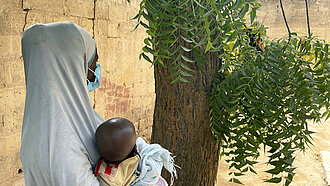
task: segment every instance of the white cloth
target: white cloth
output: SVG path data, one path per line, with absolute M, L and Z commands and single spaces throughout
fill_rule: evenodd
M 93 58 L 96 49 L 95 42 L 89 34 L 82 28 L 71 22 L 58 22 L 60 23 L 42 24 L 37 24 L 30 27 L 23 33 L 22 40 L 22 53 L 24 61 L 24 65 L 26 85 L 26 98 L 22 130 L 21 145 L 21 149 L 20 154 L 24 172 L 26 186 L 46 186 L 50 185 L 59 186 L 74 186 L 78 185 L 95 186 L 100 185 L 92 171 L 92 165 L 96 164 L 100 156 L 96 148 L 94 133 L 98 125 L 104 121 L 93 109 L 90 100 L 87 88 L 87 64 Z
M 177 176 L 173 157 L 171 157 L 171 153 L 157 144 L 147 144 L 142 138 L 138 138 L 136 142 L 137 146 L 141 159 L 137 169 L 138 177 L 131 185 L 134 186 L 151 186 L 156 184 L 159 179 L 162 179 L 161 176 L 162 167 L 164 166 L 166 170 L 171 173 L 171 186 L 174 180 Z

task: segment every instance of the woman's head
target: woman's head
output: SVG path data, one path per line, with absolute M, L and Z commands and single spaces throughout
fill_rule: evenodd
M 122 161 L 128 157 L 132 151 L 136 150 L 136 136 L 135 129 L 132 123 L 128 120 L 124 118 L 113 118 L 106 121 L 99 126 L 96 131 L 95 136 L 98 149 L 101 155 L 106 161 L 111 162 L 118 162 Z
M 41 24 L 36 24 L 27 29 L 23 34 L 22 39 L 22 54 L 24 62 L 26 79 L 26 83 L 31 85 L 36 83 L 35 80 L 38 80 L 37 83 L 48 84 L 50 87 L 57 86 L 57 89 L 63 89 L 62 85 L 63 83 L 72 82 L 77 86 L 84 85 L 81 87 L 86 87 L 89 65 L 94 71 L 96 65 L 97 55 L 95 42 L 88 32 L 72 22 L 57 22 L 59 23 Z M 93 74 L 88 76 L 93 80 Z M 30 79 L 34 83 L 29 83 Z

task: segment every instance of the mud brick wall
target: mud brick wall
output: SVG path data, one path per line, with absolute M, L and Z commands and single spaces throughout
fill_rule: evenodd
M 281 8 L 280 7 L 279 0 L 260 0 L 262 6 L 260 10 L 257 14 L 259 21 L 264 23 L 264 25 L 268 27 L 267 32 L 268 36 L 272 39 L 276 39 L 287 36 L 288 34 L 282 14 Z M 330 0 L 308 0 L 309 16 L 310 21 L 311 33 L 313 33 L 313 36 L 317 36 L 329 42 L 330 42 Z M 306 13 L 305 0 L 282 0 L 284 9 L 288 24 L 290 28 L 291 32 L 296 32 L 300 36 L 304 36 L 308 35 L 307 22 Z
M 102 72 L 101 85 L 97 90 L 90 94 L 92 103 L 97 112 L 105 119 L 116 116 L 127 117 L 135 124 L 138 134 L 150 140 L 155 93 L 154 89 L 153 70 L 148 62 L 138 59 L 146 32 L 141 27 L 133 32 L 136 22 L 133 18 L 138 10 L 139 1 L 134 0 L 129 3 L 124 0 L 41 0 L 0 0 L 0 6 L 0 81 L 0 185 L 24 185 L 22 166 L 19 157 L 20 137 L 25 100 L 25 84 L 23 62 L 21 55 L 21 36 L 24 30 L 36 23 L 46 23 L 62 21 L 73 21 L 88 31 L 96 40 Z

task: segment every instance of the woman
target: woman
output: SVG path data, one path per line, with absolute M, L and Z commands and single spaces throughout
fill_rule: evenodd
M 99 157 L 94 138 L 94 133 L 98 125 L 104 121 L 92 108 L 88 92 L 98 87 L 99 83 L 100 73 L 99 64 L 96 68 L 96 62 L 97 58 L 95 41 L 92 38 L 84 29 L 71 22 L 58 22 L 60 23 L 42 24 L 37 24 L 32 26 L 23 33 L 22 40 L 22 53 L 24 61 L 24 65 L 26 84 L 26 99 L 22 129 L 21 148 L 20 154 L 24 172 L 26 186 L 45 186 L 49 185 L 68 186 L 83 185 L 94 186 L 98 186 L 99 184 L 92 171 L 92 166 L 96 164 Z M 94 70 L 96 74 L 93 76 Z M 90 66 L 92 69 L 88 70 Z

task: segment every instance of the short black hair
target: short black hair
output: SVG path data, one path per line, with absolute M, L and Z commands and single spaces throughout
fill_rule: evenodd
M 96 143 L 101 156 L 108 162 L 116 162 L 123 161 L 130 153 L 135 146 L 136 142 L 136 135 L 134 126 L 131 121 L 124 118 L 116 117 L 117 118 L 112 118 L 106 121 L 99 126 L 96 131 L 95 134 Z

